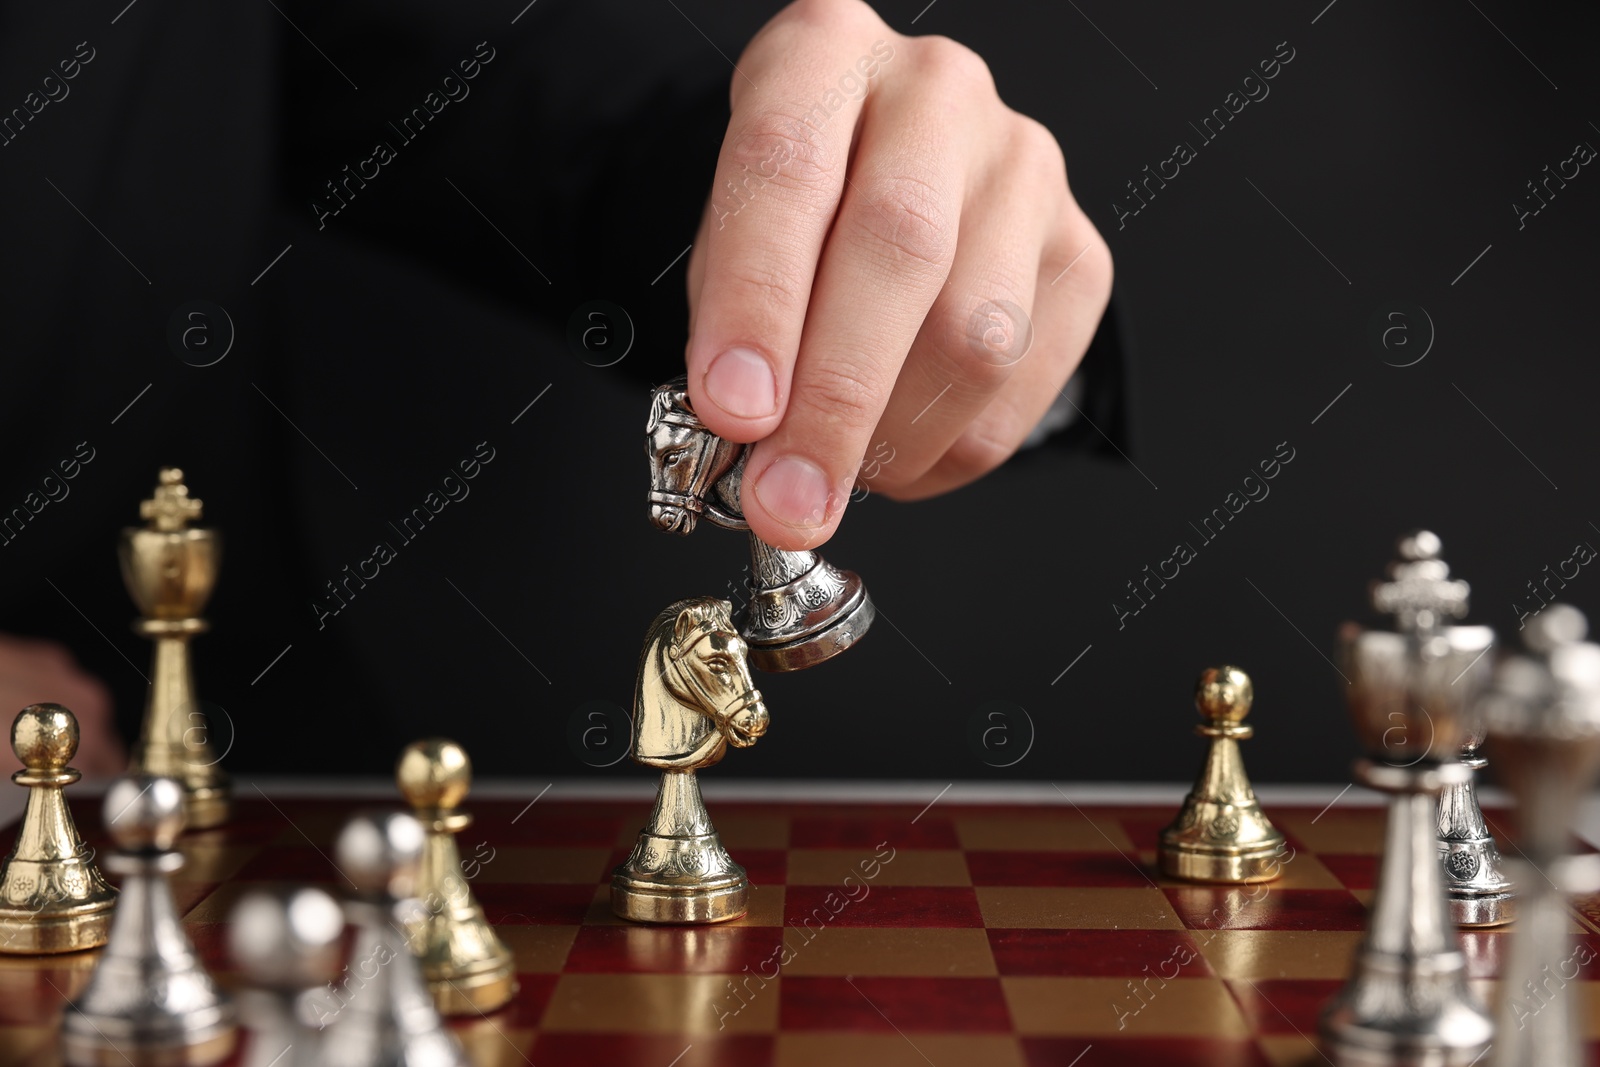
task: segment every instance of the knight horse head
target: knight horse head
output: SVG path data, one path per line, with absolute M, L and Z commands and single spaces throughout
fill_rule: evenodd
M 725 528 L 749 530 L 740 509 L 739 492 L 748 447 L 721 438 L 711 432 L 697 416 L 688 397 L 686 377 L 679 377 L 655 389 L 647 426 L 648 448 L 651 465 L 651 522 L 664 531 L 686 535 L 693 531 L 700 515 Z
M 793 671 L 819 663 L 846 649 L 867 632 L 875 616 L 873 604 L 857 574 L 833 566 L 812 551 L 785 551 L 772 547 L 751 532 L 751 580 L 745 583 L 750 597 L 739 605 L 737 622 L 753 663 L 762 670 Z M 740 492 L 749 446 L 726 441 L 709 430 L 694 411 L 687 393 L 687 379 L 682 376 L 655 388 L 646 429 L 651 466 L 650 519 L 657 528 L 682 535 L 693 531 L 701 515 L 722 528 L 750 531 L 741 507 Z
M 748 647 L 732 624 L 729 603 L 708 596 L 677 601 L 658 615 L 648 632 L 636 684 L 632 757 L 638 762 L 665 770 L 690 770 L 715 764 L 725 754 L 726 746 L 749 747 L 766 732 L 770 718 L 759 691 L 753 685 L 747 659 Z

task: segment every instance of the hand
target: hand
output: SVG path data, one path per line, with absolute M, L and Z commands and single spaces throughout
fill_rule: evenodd
M 754 531 L 777 548 L 815 547 L 833 534 L 856 480 L 899 500 L 937 495 L 976 479 L 1008 459 L 1035 426 L 1081 359 L 1109 298 L 1112 270 L 1107 246 L 1069 193 L 1060 147 L 1044 126 L 1005 107 L 981 58 L 948 38 L 898 36 L 861 0 L 796 0 L 763 28 L 744 50 L 731 81 L 732 114 L 710 198 L 689 262 L 689 392 L 697 413 L 717 435 L 754 443 L 744 482 L 742 508 Z
M 10 724 L 19 710 L 35 703 L 58 703 L 72 711 L 79 725 L 80 744 L 71 765 L 89 777 L 112 777 L 126 769 L 127 755 L 113 725 L 111 694 L 103 682 L 81 670 L 65 646 L 52 642 L 17 636 L 0 634 L 0 718 L 4 722 L 5 742 L 0 744 L 0 770 L 11 772 L 21 767 L 9 745 Z

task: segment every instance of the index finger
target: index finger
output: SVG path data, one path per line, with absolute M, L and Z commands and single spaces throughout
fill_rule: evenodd
M 853 133 L 871 83 L 894 53 L 889 32 L 865 6 L 792 5 L 750 45 L 733 80 L 733 111 L 718 159 L 687 360 L 689 394 L 696 411 L 716 435 L 738 442 L 751 442 L 769 435 L 783 420 L 819 257 L 841 199 Z M 836 23 L 843 16 L 859 26 L 842 32 Z M 824 9 L 828 25 L 820 25 L 816 10 Z

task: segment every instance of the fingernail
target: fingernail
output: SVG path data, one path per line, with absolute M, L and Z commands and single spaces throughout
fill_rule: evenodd
M 771 463 L 761 474 L 755 484 L 755 494 L 765 510 L 780 522 L 797 527 L 820 527 L 827 522 L 830 498 L 830 485 L 823 471 L 809 460 L 795 456 L 783 456 Z
M 706 393 L 712 402 L 731 415 L 742 418 L 759 418 L 773 415 L 777 409 L 777 383 L 770 365 L 760 354 L 748 348 L 736 347 L 724 351 L 713 360 L 705 373 L 703 381 Z

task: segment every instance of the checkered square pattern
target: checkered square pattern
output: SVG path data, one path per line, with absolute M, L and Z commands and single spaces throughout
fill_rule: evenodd
M 626 856 L 646 812 L 641 804 L 540 800 L 471 802 L 475 820 L 461 838 L 463 854 L 478 856 L 469 884 L 518 961 L 520 987 L 513 1002 L 493 1015 L 452 1020 L 475 1064 L 490 1067 L 620 1064 L 629 1067 L 733 1067 L 743 1065 L 1082 1067 L 1153 1064 L 1265 1067 L 1322 1062 L 1314 1044 L 1318 1012 L 1344 980 L 1361 937 L 1378 861 L 1383 813 L 1374 809 L 1273 810 L 1294 851 L 1279 880 L 1259 886 L 1198 886 L 1164 878 L 1155 867 L 1157 835 L 1172 813 L 1141 807 L 712 804 L 717 829 L 753 881 L 749 915 L 714 927 L 645 927 L 620 922 L 609 912 L 609 871 Z M 229 909 L 250 886 L 284 878 L 341 887 L 330 844 L 349 806 L 341 802 L 243 796 L 230 826 L 186 837 L 175 892 L 198 952 L 225 985 L 239 981 L 225 955 Z M 59 1010 L 87 982 L 95 954 L 53 959 L 0 956 L 0 1063 L 50 1063 Z M 1507 952 L 1506 930 L 1471 931 L 1462 938 L 1475 984 L 1488 989 Z M 1600 898 L 1578 901 L 1573 931 L 1600 960 Z M 94 810 L 74 810 L 92 845 L 105 847 Z M 1600 961 L 1582 975 L 1586 996 L 1600 990 Z

